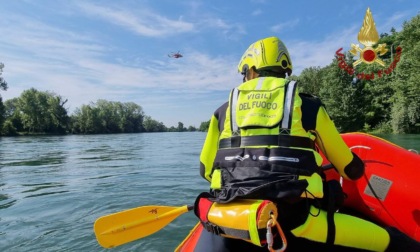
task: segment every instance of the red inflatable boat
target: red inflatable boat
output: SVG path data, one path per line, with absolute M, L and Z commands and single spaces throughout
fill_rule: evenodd
M 345 206 L 368 217 L 370 219 L 380 224 L 388 226 L 395 226 L 408 235 L 420 242 L 420 155 L 416 152 L 407 150 L 381 138 L 366 134 L 360 133 L 347 133 L 342 136 L 348 147 L 362 159 L 366 166 L 364 177 L 356 181 L 342 180 L 342 186 L 348 197 L 345 201 Z M 326 171 L 328 179 L 341 179 L 334 170 Z
M 420 193 L 420 155 L 414 151 L 410 151 L 381 138 L 362 133 L 347 133 L 342 136 L 348 147 L 360 157 L 366 165 L 364 177 L 356 181 L 342 180 L 338 174 L 334 169 L 326 171 L 327 179 L 333 179 L 340 180 L 344 191 L 348 196 L 344 203 L 344 207 L 349 209 L 365 218 L 384 226 L 393 226 L 399 228 L 400 230 L 420 242 L 420 196 L 417 194 Z M 197 224 L 175 251 L 194 251 L 197 242 L 203 231 L 202 225 Z

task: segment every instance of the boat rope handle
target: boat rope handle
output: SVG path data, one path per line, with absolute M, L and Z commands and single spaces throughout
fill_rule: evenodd
M 287 245 L 287 241 L 283 231 L 278 222 L 277 222 L 275 217 L 271 213 L 271 218 L 268 220 L 267 225 L 267 231 L 266 238 L 268 246 L 268 250 L 271 252 L 282 252 L 286 250 Z M 273 244 L 273 237 L 272 230 L 271 230 L 275 225 L 277 229 L 282 241 L 282 246 L 280 249 L 276 250 L 275 250 L 272 248 Z

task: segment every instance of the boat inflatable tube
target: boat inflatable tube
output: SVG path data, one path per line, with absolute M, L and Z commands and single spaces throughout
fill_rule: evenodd
M 344 180 L 340 178 L 338 174 L 332 170 L 327 171 L 327 179 L 334 179 L 342 181 L 342 187 L 347 196 L 344 202 L 344 206 L 357 212 L 362 214 L 365 218 L 375 221 L 383 226 L 392 226 L 397 228 L 415 240 L 420 241 L 420 202 L 418 194 L 420 190 L 420 172 L 419 174 L 420 155 L 379 137 L 363 133 L 345 133 L 342 137 L 350 149 L 362 159 L 365 164 L 365 172 L 364 176 L 356 181 Z

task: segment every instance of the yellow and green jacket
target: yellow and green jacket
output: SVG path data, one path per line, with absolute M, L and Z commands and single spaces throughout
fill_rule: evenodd
M 323 197 L 321 176 L 318 176 L 323 159 L 318 152 L 319 148 L 344 178 L 355 180 L 362 176 L 364 169 L 363 162 L 349 150 L 326 111 L 320 100 L 316 97 L 298 92 L 296 82 L 290 82 L 286 79 L 273 77 L 261 77 L 246 82 L 231 91 L 228 101 L 216 110 L 211 119 L 208 131 L 200 157 L 200 175 L 211 183 L 211 188 L 219 202 L 228 202 L 237 198 L 269 199 L 274 200 L 287 197 L 299 197 L 304 194 L 319 198 Z

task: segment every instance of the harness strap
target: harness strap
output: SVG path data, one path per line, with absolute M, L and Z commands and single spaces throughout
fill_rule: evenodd
M 230 108 L 231 122 L 231 126 L 232 134 L 237 134 L 239 130 L 239 128 L 236 121 L 236 107 L 238 99 L 239 94 L 239 90 L 236 88 L 234 88 L 231 93 L 230 102 Z
M 250 234 L 248 230 L 242 230 L 231 228 L 218 226 L 218 225 L 209 222 L 205 222 L 201 221 L 202 224 L 207 231 L 217 235 L 226 235 L 235 237 L 247 240 L 249 240 L 251 239 Z
M 222 139 L 219 142 L 219 149 L 231 148 L 235 148 L 253 146 L 267 145 L 287 147 L 307 148 L 311 149 L 315 149 L 315 142 L 309 138 L 297 136 L 283 135 L 259 135 L 255 136 L 236 136 L 228 138 Z
M 281 129 L 289 129 L 290 131 L 292 119 L 293 114 L 293 110 L 294 98 L 297 85 L 296 86 L 296 81 L 292 81 L 287 84 L 287 88 L 284 107 L 284 113 L 280 128 Z
M 327 182 L 328 197 L 327 218 L 327 228 L 328 226 L 327 233 L 327 238 L 326 243 L 329 248 L 332 249 L 334 244 L 336 233 L 336 229 L 334 219 L 335 208 L 334 207 L 335 203 L 335 199 L 333 190 L 332 186 L 328 183 Z

